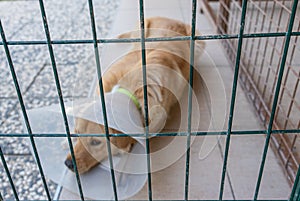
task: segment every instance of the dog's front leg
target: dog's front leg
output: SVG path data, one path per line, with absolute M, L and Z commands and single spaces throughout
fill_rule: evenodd
M 160 89 L 162 89 L 158 86 L 150 86 L 152 85 L 148 86 L 148 105 L 149 111 L 148 109 L 149 125 L 149 132 L 152 133 L 157 133 L 161 131 L 164 127 L 167 120 L 169 110 L 168 105 L 169 107 L 169 103 L 165 103 L 159 100 L 159 95 L 156 94 L 161 93 Z M 143 96 L 141 96 L 140 99 L 141 107 L 143 116 L 145 117 L 144 100 Z

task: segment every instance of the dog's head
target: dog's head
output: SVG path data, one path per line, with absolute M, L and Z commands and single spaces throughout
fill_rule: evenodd
M 108 157 L 107 144 L 106 137 L 80 137 L 77 142 L 74 148 L 74 152 L 76 160 L 77 169 L 80 174 L 88 171 L 95 166 Z M 75 124 L 75 133 L 84 134 L 102 134 L 106 132 L 104 126 L 87 120 L 78 118 Z M 111 152 L 113 156 L 119 153 L 129 152 L 131 148 L 136 141 L 130 137 L 110 137 L 111 147 Z M 71 154 L 69 153 L 65 161 L 65 165 L 71 170 L 74 171 L 74 166 L 72 160 Z M 122 133 L 114 129 L 109 128 L 109 133 Z

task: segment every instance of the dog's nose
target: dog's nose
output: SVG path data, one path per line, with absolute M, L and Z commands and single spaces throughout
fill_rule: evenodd
M 66 159 L 64 163 L 65 163 L 65 164 L 70 170 L 74 171 L 74 168 L 72 160 Z

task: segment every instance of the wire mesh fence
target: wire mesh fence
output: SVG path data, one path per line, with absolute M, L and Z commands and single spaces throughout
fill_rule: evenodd
M 263 37 L 258 38 L 254 37 L 250 39 L 246 39 L 242 52 L 240 80 L 244 89 L 248 94 L 248 97 L 253 104 L 258 115 L 267 129 L 270 126 L 274 129 L 288 130 L 294 128 L 299 128 L 300 124 L 299 113 L 299 71 L 298 58 L 299 50 L 297 46 L 298 37 L 297 34 L 289 38 L 282 36 L 288 36 L 288 30 L 292 32 L 299 32 L 299 15 L 292 15 L 293 5 L 293 1 L 267 1 L 249 1 L 248 5 L 247 16 L 245 23 L 245 33 L 256 33 Z M 282 164 L 292 184 L 295 179 L 300 160 L 299 155 L 299 137 L 295 134 L 281 134 L 279 135 L 272 135 L 271 139 L 273 148 L 282 162 Z M 237 33 L 239 28 L 237 24 L 240 18 L 242 12 L 241 7 L 241 1 L 225 1 L 220 1 L 220 11 L 215 22 L 219 33 L 224 34 L 233 34 Z M 234 62 L 236 57 L 237 41 L 231 40 L 224 40 L 223 43 L 230 61 Z M 278 97 L 277 109 L 273 115 L 272 100 Z M 274 92 L 275 88 L 281 86 L 278 96 Z M 269 123 L 274 117 L 274 122 L 271 126 Z M 290 23 L 294 16 L 294 25 Z M 278 34 L 278 36 L 271 37 L 273 34 Z M 284 64 L 286 69 L 281 69 Z M 288 47 L 285 46 L 288 41 Z M 282 71 L 283 74 L 278 73 Z
M 299 112 L 299 91 L 298 86 L 300 74 L 299 68 L 295 67 L 297 63 L 297 39 L 300 34 L 298 25 L 300 20 L 296 13 L 298 5 L 298 0 L 288 1 L 252 1 L 248 0 L 238 1 L 221 0 L 219 14 L 215 21 L 220 35 L 211 35 L 197 36 L 195 30 L 196 24 L 197 0 L 192 0 L 191 21 L 191 35 L 184 37 L 154 38 L 145 38 L 144 15 L 144 0 L 139 0 L 139 12 L 141 37 L 132 39 L 99 39 L 96 33 L 93 0 L 88 0 L 92 34 L 92 39 L 86 40 L 52 40 L 49 28 L 43 0 L 39 0 L 41 15 L 43 22 L 46 40 L 26 41 L 6 41 L 5 32 L 0 19 L 0 29 L 2 41 L 0 45 L 4 48 L 18 97 L 28 134 L 15 133 L 8 136 L 13 137 L 28 137 L 30 141 L 48 200 L 52 200 L 44 174 L 38 151 L 35 144 L 35 138 L 40 137 L 39 133 L 33 133 L 30 124 L 11 57 L 10 46 L 21 45 L 35 45 L 42 44 L 47 45 L 49 53 L 58 96 L 65 127 L 65 135 L 48 133 L 42 137 L 66 137 L 72 157 L 78 189 L 81 200 L 85 199 L 77 169 L 71 137 L 86 136 L 78 134 L 71 134 L 66 113 L 64 101 L 53 48 L 54 44 L 93 44 L 102 105 L 105 130 L 105 134 L 95 134 L 94 136 L 106 137 L 108 150 L 110 170 L 114 193 L 114 200 L 118 200 L 118 196 L 109 137 L 121 137 L 125 134 L 113 134 L 109 133 L 107 120 L 103 86 L 101 75 L 101 64 L 97 45 L 104 43 L 124 43 L 139 42 L 141 46 L 141 53 L 143 74 L 144 114 L 145 133 L 138 135 L 146 138 L 148 193 L 148 200 L 152 200 L 151 161 L 150 157 L 149 138 L 154 135 L 158 136 L 186 136 L 186 150 L 184 200 L 189 200 L 190 158 L 190 145 L 192 136 L 215 135 L 225 135 L 226 139 L 222 172 L 220 173 L 221 181 L 219 188 L 219 200 L 223 200 L 225 179 L 231 136 L 247 134 L 266 134 L 266 139 L 253 199 L 257 201 L 259 193 L 267 152 L 271 142 L 281 158 L 293 185 L 289 200 L 299 200 L 300 193 L 299 142 L 300 125 Z M 193 105 L 192 100 L 193 79 L 189 78 L 188 99 L 188 125 L 187 132 L 177 133 L 167 133 L 155 134 L 149 133 L 148 105 L 147 96 L 147 77 L 146 43 L 153 41 L 180 41 L 185 40 L 190 42 L 190 68 L 189 77 L 193 78 L 194 70 L 194 49 L 196 40 L 211 40 L 214 39 L 222 40 L 230 59 L 234 65 L 234 76 L 231 94 L 230 111 L 227 130 L 221 131 L 193 132 L 191 126 Z M 243 84 L 243 88 L 248 92 L 249 96 L 266 127 L 266 130 L 243 130 L 237 131 L 232 129 L 233 118 L 235 113 L 236 92 L 239 79 Z M 20 200 L 9 171 L 5 157 L 0 147 L 1 160 L 8 178 L 16 200 Z M 7 134 L 1 133 L 0 137 L 7 137 Z M 0 200 L 4 197 L 0 193 Z

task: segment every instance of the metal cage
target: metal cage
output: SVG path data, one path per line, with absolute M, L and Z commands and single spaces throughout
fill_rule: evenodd
M 93 40 L 52 40 L 50 34 L 43 0 L 39 0 L 40 9 L 46 37 L 46 41 L 7 41 L 3 27 L 0 20 L 0 29 L 2 41 L 0 45 L 4 48 L 27 129 L 28 134 L 10 134 L 9 137 L 29 137 L 48 200 L 52 200 L 40 161 L 39 155 L 35 143 L 35 138 L 39 137 L 39 133 L 33 133 L 28 118 L 9 49 L 10 46 L 19 45 L 29 45 L 46 44 L 48 48 L 60 103 L 61 109 L 65 124 L 65 135 L 47 133 L 46 137 L 67 137 L 75 169 L 80 198 L 84 201 L 84 192 L 82 191 L 80 179 L 77 169 L 71 137 L 85 136 L 78 134 L 71 134 L 69 127 L 54 54 L 53 44 L 93 44 L 99 81 L 100 95 L 103 103 L 102 107 L 105 121 L 106 134 L 95 134 L 94 136 L 106 137 L 109 142 L 110 136 L 119 137 L 123 134 L 109 134 L 106 118 L 104 95 L 101 77 L 101 65 L 98 50 L 99 43 L 112 43 L 121 42 L 125 43 L 140 42 L 142 59 L 144 89 L 145 117 L 146 132 L 139 135 L 146 138 L 147 167 L 148 171 L 148 200 L 152 200 L 152 190 L 149 142 L 149 137 L 153 135 L 148 131 L 148 116 L 145 43 L 152 41 L 168 41 L 185 40 L 190 41 L 191 46 L 190 69 L 190 79 L 194 75 L 194 46 L 195 40 L 209 40 L 218 39 L 222 40 L 229 57 L 234 64 L 234 77 L 232 85 L 230 112 L 227 130 L 218 132 L 192 132 L 191 127 L 192 96 L 193 78 L 189 81 L 188 106 L 188 131 L 179 134 L 187 137 L 186 146 L 186 154 L 184 200 L 189 200 L 190 150 L 191 136 L 214 135 L 226 135 L 226 141 L 219 193 L 219 201 L 223 198 L 224 186 L 231 135 L 255 134 L 266 134 L 266 138 L 253 200 L 257 200 L 270 140 L 274 142 L 274 146 L 282 157 L 293 181 L 293 185 L 289 200 L 299 200 L 300 194 L 300 176 L 299 157 L 292 147 L 296 146 L 300 134 L 299 123 L 299 115 L 293 115 L 292 111 L 299 114 L 299 92 L 297 88 L 299 81 L 299 70 L 295 69 L 291 63 L 295 53 L 297 38 L 300 34 L 298 25 L 296 29 L 294 24 L 299 23 L 299 19 L 296 15 L 298 0 L 288 1 L 254 1 L 248 0 L 238 1 L 220 0 L 220 14 L 214 18 L 220 34 L 199 36 L 195 35 L 195 30 L 197 6 L 197 0 L 192 1 L 192 8 L 191 35 L 187 37 L 163 38 L 145 38 L 144 29 L 144 0 L 139 0 L 139 6 L 141 37 L 134 39 L 99 39 L 96 34 L 93 0 L 88 0 Z M 232 130 L 238 77 L 243 84 L 261 117 L 266 126 L 266 130 L 244 130 L 236 131 Z M 273 30 L 272 25 L 284 18 L 279 14 L 280 19 L 275 20 L 272 14 L 266 14 L 267 5 L 281 6 L 280 13 L 286 13 L 288 18 L 283 22 L 284 30 L 277 26 Z M 0 146 L 0 156 L 16 200 L 19 200 L 5 157 Z M 108 148 L 111 176 L 114 192 L 114 199 L 118 200 L 117 190 L 110 147 L 108 143 Z M 271 61 L 257 66 L 259 57 L 254 55 L 261 55 L 260 51 L 265 52 L 267 48 L 272 48 L 272 53 L 269 58 L 263 54 L 264 61 Z M 294 76 L 295 82 L 291 91 L 288 87 L 289 76 Z M 259 27 L 258 21 L 262 24 L 269 23 L 271 28 L 264 29 Z M 211 13 L 207 0 L 203 0 L 204 8 Z M 157 136 L 169 136 L 178 135 L 178 133 L 162 133 Z M 260 45 L 262 39 L 267 39 L 266 45 Z M 0 133 L 0 137 L 7 137 L 7 134 Z M 274 61 L 276 53 L 278 61 Z M 279 43 L 281 41 L 279 48 L 275 48 Z M 249 7 L 256 8 L 249 11 Z M 262 75 L 266 71 L 266 78 Z M 0 195 L 0 201 L 4 197 Z
M 241 66 L 240 79 L 242 85 L 254 107 L 264 126 L 268 129 L 270 119 L 274 119 L 272 129 L 286 130 L 300 127 L 300 99 L 299 86 L 300 73 L 297 61 L 299 53 L 299 44 L 297 47 L 298 38 L 297 34 L 291 37 L 287 55 L 284 55 L 286 38 L 283 37 L 288 29 L 289 23 L 292 17 L 292 11 L 293 1 L 289 1 L 285 0 L 281 1 L 276 0 L 272 1 L 267 0 L 265 1 L 248 1 L 247 17 L 245 23 L 245 33 L 253 33 L 261 36 L 257 38 L 246 39 L 242 50 L 240 66 Z M 286 134 L 272 135 L 271 140 L 274 151 L 281 160 L 284 169 L 291 183 L 295 181 L 297 171 L 300 161 L 300 157 L 299 153 L 300 145 L 299 137 L 295 134 Z M 233 34 L 237 33 L 239 28 L 237 24 L 242 11 L 241 1 L 220 0 L 219 3 L 219 11 L 217 15 L 211 12 L 212 17 L 219 33 L 222 34 Z M 227 53 L 228 58 L 232 64 L 235 60 L 238 45 L 236 41 L 232 40 L 224 40 L 222 43 Z M 276 94 L 274 92 L 278 79 L 282 79 L 281 83 L 276 87 L 281 87 L 278 96 L 278 103 L 276 111 L 272 116 L 272 100 Z M 291 30 L 299 32 L 300 24 L 300 16 L 296 14 L 293 29 Z M 206 8 L 210 6 L 208 1 L 204 1 Z M 285 69 L 281 70 L 281 65 L 285 65 Z M 284 71 L 282 75 L 278 74 L 280 71 Z

